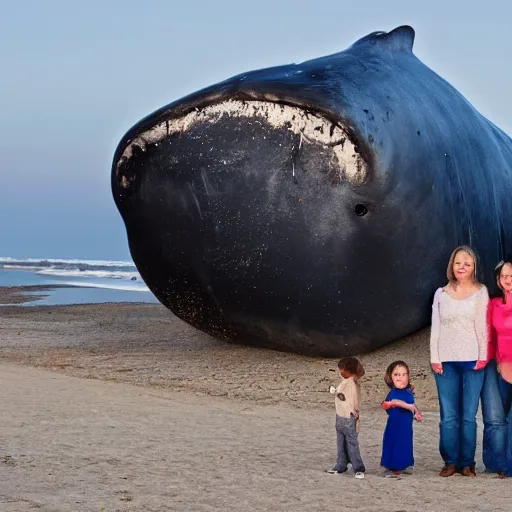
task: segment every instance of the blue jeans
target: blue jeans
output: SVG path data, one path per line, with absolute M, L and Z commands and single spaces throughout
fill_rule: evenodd
M 440 405 L 440 453 L 446 465 L 454 464 L 459 469 L 475 465 L 476 435 L 477 431 L 476 420 L 476 415 L 484 379 L 484 372 L 473 370 L 476 361 L 470 362 L 443 362 L 443 375 L 434 372 Z
M 481 402 L 484 427 L 483 434 L 483 462 L 487 470 L 493 472 L 500 472 L 505 470 L 506 466 L 507 428 L 506 423 L 506 415 L 502 397 L 502 387 L 504 396 L 506 393 L 506 387 L 504 382 L 497 370 L 497 365 L 495 360 L 491 360 L 487 365 L 484 371 L 484 381 L 481 394 Z
M 338 471 L 343 472 L 347 470 L 347 464 L 351 462 L 354 472 L 365 472 L 365 466 L 360 453 L 358 438 L 358 434 L 356 430 L 356 420 L 354 416 L 348 417 L 343 417 L 336 415 L 336 422 L 335 424 L 337 436 L 337 462 L 334 468 Z
M 505 414 L 508 415 L 512 407 L 512 384 L 507 382 L 498 374 L 499 393 L 501 398 Z
M 504 380 L 500 375 L 498 379 L 500 396 L 503 405 L 506 428 L 506 445 L 504 450 L 505 454 L 505 471 L 508 476 L 512 476 L 512 399 L 512 385 Z

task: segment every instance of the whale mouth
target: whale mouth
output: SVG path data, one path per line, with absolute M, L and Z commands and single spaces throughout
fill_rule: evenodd
M 292 136 L 289 149 L 292 159 L 302 150 L 309 146 L 315 146 L 323 149 L 322 161 L 328 160 L 329 174 L 336 176 L 338 181 L 345 181 L 355 186 L 360 186 L 367 182 L 369 177 L 369 166 L 360 150 L 350 127 L 339 121 L 335 121 L 323 113 L 290 104 L 265 100 L 228 99 L 194 108 L 178 117 L 172 117 L 172 109 L 165 118 L 158 116 L 158 122 L 125 141 L 124 147 L 119 148 L 122 152 L 114 163 L 118 186 L 126 190 L 130 188 L 131 180 L 130 173 L 125 174 L 121 171 L 128 166 L 135 155 L 139 155 L 170 140 L 187 136 L 198 138 L 201 131 L 216 129 L 231 121 L 233 129 L 231 136 L 226 134 L 221 142 L 227 146 L 231 143 L 237 144 L 237 136 L 233 137 L 233 133 L 244 132 L 246 137 L 250 139 L 252 130 L 265 125 L 269 130 L 285 132 Z M 210 147 L 210 152 L 216 148 Z

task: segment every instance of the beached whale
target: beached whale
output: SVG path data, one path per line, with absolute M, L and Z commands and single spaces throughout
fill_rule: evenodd
M 406 25 L 389 32 L 373 32 L 342 52 L 310 61 L 244 73 L 183 98 L 149 115 L 128 131 L 119 144 L 113 160 L 112 183 L 113 196 L 126 226 L 130 250 L 141 276 L 159 300 L 183 320 L 221 339 L 311 354 L 337 356 L 367 352 L 429 324 L 433 291 L 446 280 L 445 271 L 450 252 L 459 244 L 469 244 L 478 251 L 480 279 L 492 286 L 492 269 L 512 240 L 512 139 L 476 111 L 465 98 L 412 54 L 414 30 Z

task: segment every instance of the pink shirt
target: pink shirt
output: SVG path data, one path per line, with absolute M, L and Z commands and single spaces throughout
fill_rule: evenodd
M 487 313 L 487 317 L 489 329 L 488 358 L 490 360 L 495 358 L 498 363 L 503 362 L 512 362 L 512 309 L 511 305 L 503 304 L 501 298 L 494 298 L 489 301 Z

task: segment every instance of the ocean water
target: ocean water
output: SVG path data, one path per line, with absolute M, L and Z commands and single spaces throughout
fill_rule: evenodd
M 124 302 L 134 302 L 159 303 L 144 283 L 133 262 L 118 261 L 52 259 L 41 259 L 31 258 L 21 259 L 6 257 L 0 257 L 0 286 L 61 285 L 67 285 L 69 288 L 57 288 L 36 293 L 45 297 L 22 304 L 22 306 L 43 305 L 55 305 Z

